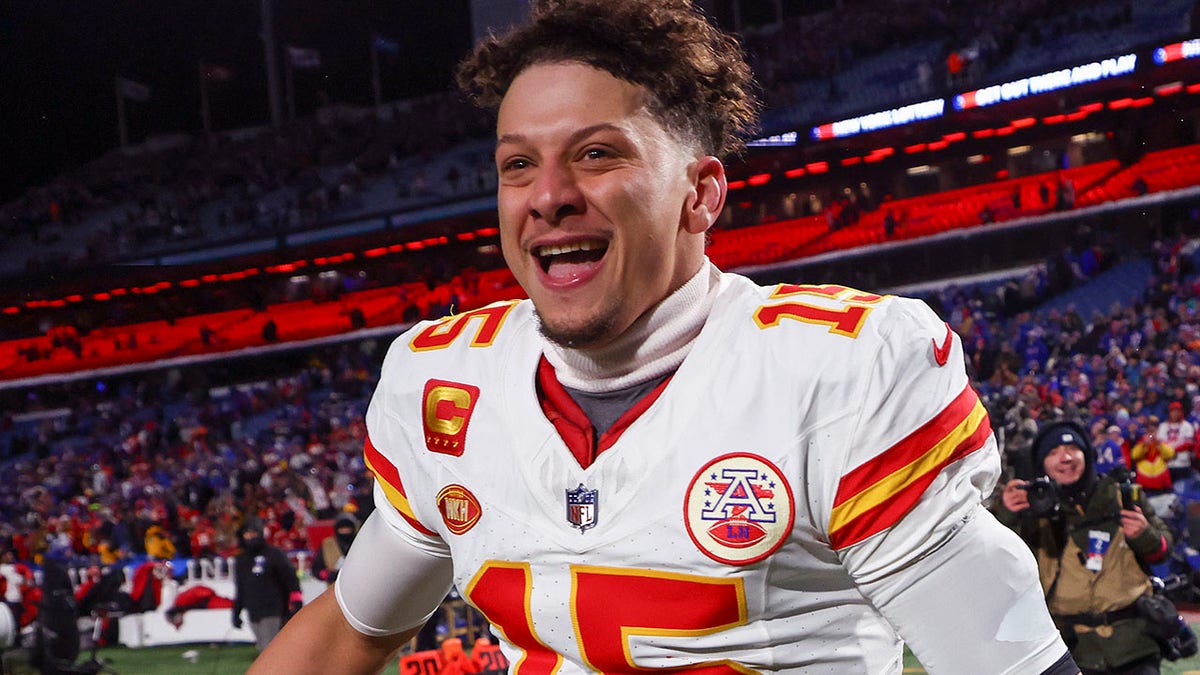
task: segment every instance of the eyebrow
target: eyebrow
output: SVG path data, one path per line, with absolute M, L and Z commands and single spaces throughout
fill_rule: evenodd
M 613 131 L 624 134 L 623 128 L 611 123 L 600 123 L 584 127 L 573 132 L 568 136 L 567 143 L 569 145 L 573 144 L 591 135 L 600 131 Z M 526 135 L 517 133 L 508 133 L 497 138 L 496 147 L 507 144 L 521 144 L 527 142 L 528 138 Z

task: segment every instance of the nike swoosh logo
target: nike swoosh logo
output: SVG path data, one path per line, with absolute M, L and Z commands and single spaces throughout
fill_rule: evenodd
M 952 331 L 948 324 L 946 324 L 946 334 L 943 343 L 939 346 L 936 340 L 931 339 L 934 359 L 938 366 L 944 366 L 948 361 L 953 340 Z

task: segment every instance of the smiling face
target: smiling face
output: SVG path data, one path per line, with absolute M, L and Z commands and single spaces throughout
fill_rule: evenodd
M 723 167 L 717 158 L 700 156 L 669 131 L 648 111 L 645 89 L 578 62 L 531 64 L 512 81 L 498 112 L 496 162 L 499 174 L 498 204 L 502 246 L 506 262 L 535 305 L 545 337 L 565 346 L 579 348 L 604 346 L 625 331 L 640 316 L 692 277 L 703 262 L 704 233 L 720 213 L 726 189 Z
M 1047 476 L 1060 485 L 1071 485 L 1079 481 L 1082 477 L 1086 467 L 1086 462 L 1083 450 L 1072 444 L 1061 444 L 1050 450 L 1042 463 Z

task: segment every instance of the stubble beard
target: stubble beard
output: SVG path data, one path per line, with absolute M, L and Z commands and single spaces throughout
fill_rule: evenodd
M 539 332 L 548 340 L 562 347 L 570 349 L 583 349 L 597 345 L 609 336 L 616 321 L 616 311 L 611 311 L 602 313 L 583 325 L 571 327 L 565 326 L 555 326 L 547 322 L 535 309 L 535 314 L 538 319 Z

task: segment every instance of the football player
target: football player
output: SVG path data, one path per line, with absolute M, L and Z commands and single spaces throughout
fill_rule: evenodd
M 998 454 L 984 407 L 968 384 L 958 338 L 924 304 L 832 285 L 786 284 L 768 288 L 717 269 L 704 256 L 705 236 L 725 205 L 727 186 L 723 161 L 752 130 L 758 108 L 741 48 L 683 0 L 541 0 L 525 24 L 481 43 L 460 70 L 460 82 L 497 115 L 495 156 L 502 252 L 530 301 L 499 303 L 414 327 L 392 344 L 367 416 L 366 460 L 377 478 L 377 508 L 358 535 L 334 587 L 299 613 L 251 669 L 257 673 L 373 673 L 426 622 L 452 585 L 493 624 L 515 673 L 635 672 L 643 669 L 716 673 L 780 672 L 835 675 L 900 673 L 905 641 L 931 673 L 1078 673 L 1046 610 L 1030 550 L 980 506 L 1000 473 Z

